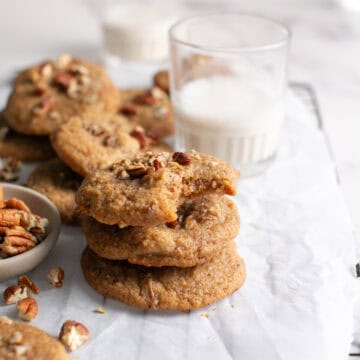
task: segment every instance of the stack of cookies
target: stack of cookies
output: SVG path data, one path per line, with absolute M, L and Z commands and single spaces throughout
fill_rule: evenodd
M 28 186 L 44 194 L 52 200 L 59 210 L 65 224 L 77 221 L 75 198 L 75 193 L 80 185 L 82 178 L 97 169 L 109 165 L 119 159 L 132 158 L 141 152 L 149 150 L 156 151 L 167 151 L 172 149 L 160 141 L 162 137 L 173 133 L 173 126 L 171 106 L 166 90 L 162 90 L 157 86 L 147 89 L 137 89 L 119 90 L 113 83 L 103 67 L 65 54 L 54 60 L 49 60 L 21 71 L 13 81 L 13 88 L 4 111 L 0 113 L 0 156 L 15 158 L 20 161 L 46 161 L 39 165 L 29 177 Z
M 102 295 L 111 297 L 128 304 L 147 309 L 177 310 L 186 311 L 211 304 L 240 288 L 245 279 L 245 268 L 243 260 L 238 256 L 234 239 L 239 229 L 239 217 L 235 204 L 225 195 L 234 195 L 238 173 L 228 164 L 214 157 L 192 151 L 186 153 L 176 152 L 144 153 L 131 160 L 122 160 L 114 163 L 108 167 L 94 172 L 86 177 L 76 195 L 77 207 L 83 216 L 82 226 L 88 245 L 82 256 L 82 267 L 87 282 Z

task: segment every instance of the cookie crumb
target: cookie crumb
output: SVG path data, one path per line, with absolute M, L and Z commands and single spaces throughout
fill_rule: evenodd
M 106 311 L 103 307 L 99 307 L 95 309 L 94 312 L 96 313 L 105 314 L 106 312 Z
M 201 316 L 206 318 L 209 319 L 210 317 L 211 316 L 207 313 L 202 313 Z
M 216 311 L 217 309 L 216 305 L 213 309 L 212 307 L 212 311 Z

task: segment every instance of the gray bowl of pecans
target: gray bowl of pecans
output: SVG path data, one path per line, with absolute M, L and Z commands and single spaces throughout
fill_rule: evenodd
M 30 189 L 17 185 L 2 183 L 0 186 L 0 282 L 25 273 L 31 270 L 42 262 L 56 243 L 59 235 L 61 222 L 59 212 L 51 201 L 42 195 Z

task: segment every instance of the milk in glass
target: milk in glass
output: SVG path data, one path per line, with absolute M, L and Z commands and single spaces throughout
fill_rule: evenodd
M 284 113 L 282 98 L 272 95 L 271 90 L 261 84 L 243 77 L 218 75 L 194 80 L 185 84 L 173 97 L 174 108 L 176 120 L 176 145 L 180 150 L 194 149 L 223 158 L 236 166 L 247 165 L 265 161 L 275 156 L 277 150 Z

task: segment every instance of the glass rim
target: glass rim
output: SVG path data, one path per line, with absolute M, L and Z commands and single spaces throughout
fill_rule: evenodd
M 190 16 L 179 20 L 171 26 L 168 32 L 169 41 L 183 45 L 197 50 L 213 52 L 232 53 L 234 54 L 248 52 L 258 52 L 271 50 L 286 47 L 289 43 L 291 36 L 291 32 L 288 27 L 281 23 L 268 17 L 237 12 L 222 11 L 224 12 L 211 12 L 203 14 Z M 197 19 L 201 19 L 213 17 L 227 17 L 229 16 L 236 16 L 240 18 L 246 18 L 265 21 L 276 26 L 284 32 L 284 36 L 280 40 L 274 41 L 264 45 L 247 45 L 240 47 L 232 47 L 210 46 L 198 44 L 179 38 L 175 33 L 178 27 L 189 22 Z

